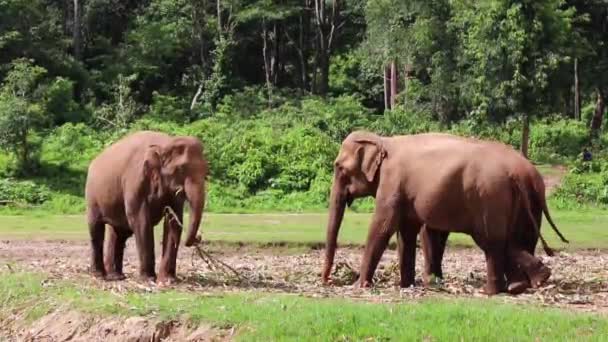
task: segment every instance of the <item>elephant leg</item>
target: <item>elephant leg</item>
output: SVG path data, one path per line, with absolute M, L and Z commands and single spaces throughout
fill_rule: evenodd
M 551 274 L 551 270 L 536 257 L 532 255 L 527 251 L 523 249 L 511 248 L 509 251 L 509 257 L 528 277 L 532 286 L 536 288 L 544 284 Z
M 515 260 L 511 251 L 508 251 L 507 258 L 505 268 L 506 268 L 505 273 L 508 286 L 507 287 L 507 292 L 514 295 L 522 293 L 531 286 L 528 277 Z
M 486 294 L 490 295 L 494 295 L 498 293 L 506 291 L 505 274 L 505 242 L 493 242 L 488 244 L 484 251 L 487 265 L 487 277 L 485 289 Z
M 421 231 L 420 234 L 425 262 L 423 278 L 424 283 L 428 286 L 430 283 L 433 275 L 438 278 L 443 278 L 442 267 L 442 261 L 448 237 L 449 237 L 449 232 L 445 232 L 432 229 L 425 225 Z
M 365 250 L 361 264 L 359 286 L 362 287 L 368 287 L 372 285 L 373 281 L 373 276 L 379 262 L 383 253 L 386 248 L 391 237 L 395 231 L 395 226 L 399 223 L 395 207 L 384 204 L 381 204 L 377 201 L 374 215 L 371 222 L 366 244 Z
M 91 272 L 95 277 L 104 278 L 106 274 L 105 272 L 103 260 L 103 248 L 105 229 L 105 223 L 98 218 L 89 217 L 88 223 L 89 227 L 90 238 L 91 248 Z
M 104 258 L 104 264 L 108 280 L 110 280 L 115 273 L 116 264 L 115 266 L 115 260 L 117 237 L 116 229 L 112 226 L 108 226 L 106 230 L 106 236 Z
M 133 234 L 128 229 L 115 227 L 111 227 L 108 231 L 107 237 L 108 239 L 106 253 L 105 263 L 108 280 L 124 280 L 126 278 L 123 272 L 123 264 L 124 252 L 126 245 L 126 240 Z
M 408 231 L 409 227 L 406 222 L 402 222 L 399 226 L 399 229 L 397 233 L 397 238 L 399 258 L 400 274 L 400 288 L 406 288 L 415 285 L 415 269 L 416 247 L 416 239 L 417 231 Z
M 154 242 L 153 227 L 149 221 L 146 208 L 143 206 L 138 209 L 136 214 L 132 215 L 128 215 L 129 220 L 129 224 L 135 236 L 140 265 L 139 266 L 139 274 L 141 279 L 145 281 L 155 281 L 156 277 L 155 270 Z
M 472 234 L 472 236 L 477 245 L 482 249 L 485 255 L 487 270 L 487 275 L 486 284 L 484 288 L 484 292 L 489 295 L 494 295 L 498 293 L 506 291 L 505 274 L 505 269 L 506 253 L 507 253 L 505 241 L 498 240 L 488 241 L 479 234 Z
M 519 215 L 516 225 L 518 230 L 510 244 L 508 252 L 507 270 L 506 273 L 508 284 L 508 292 L 512 294 L 518 294 L 523 292 L 532 286 L 530 279 L 530 274 L 537 281 L 545 281 L 548 276 L 546 272 L 542 267 L 535 269 L 541 272 L 534 272 L 535 267 L 531 267 L 536 263 L 531 258 L 535 259 L 534 255 L 539 236 L 534 225 L 530 221 L 530 217 L 527 211 L 522 211 Z M 540 228 L 542 221 L 542 210 L 532 203 L 532 216 L 536 223 L 536 227 Z M 528 271 L 524 270 L 522 266 L 519 262 L 524 262 L 528 267 Z M 521 254 L 525 251 L 527 254 Z M 535 277 L 534 273 L 538 273 Z
M 183 204 L 171 206 L 178 217 L 179 222 L 176 222 L 176 218 L 171 215 L 165 216 L 163 228 L 162 257 L 160 266 L 158 282 L 161 283 L 173 283 L 177 281 L 176 270 L 176 262 L 182 230 L 183 220 Z

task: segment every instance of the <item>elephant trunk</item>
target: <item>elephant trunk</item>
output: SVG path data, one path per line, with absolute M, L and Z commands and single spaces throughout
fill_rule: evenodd
M 329 278 L 333 264 L 336 248 L 337 250 L 337 237 L 342 221 L 344 215 L 347 197 L 338 181 L 337 176 L 334 180 L 331 192 L 330 198 L 329 219 L 327 229 L 325 263 L 322 275 L 322 280 L 326 285 L 329 281 Z
M 189 247 L 199 242 L 196 235 L 197 235 L 205 204 L 205 190 L 204 181 L 200 183 L 188 178 L 185 183 L 184 187 L 186 198 L 190 206 L 190 213 L 189 228 L 185 242 L 185 246 Z

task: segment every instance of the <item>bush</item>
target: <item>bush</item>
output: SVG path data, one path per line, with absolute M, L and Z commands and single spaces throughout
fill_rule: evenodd
M 531 155 L 539 154 L 545 151 L 551 151 L 560 155 L 573 157 L 578 155 L 585 146 L 589 144 L 589 135 L 588 128 L 580 121 L 558 118 L 560 119 L 546 119 L 535 123 L 530 134 L 530 147 Z
M 0 202 L 12 202 L 20 204 L 25 204 L 36 205 L 41 204 L 48 200 L 51 196 L 49 189 L 31 181 L 20 181 L 12 179 L 0 179 Z
M 81 123 L 76 124 L 68 123 L 53 130 L 43 142 L 41 158 L 42 162 L 47 164 L 84 171 L 87 169 L 90 162 L 110 141 L 108 135 L 99 133 L 88 126 Z

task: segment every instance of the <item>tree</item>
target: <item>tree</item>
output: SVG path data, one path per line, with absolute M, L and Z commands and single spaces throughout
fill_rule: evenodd
M 595 108 L 589 124 L 590 132 L 591 137 L 595 136 L 599 133 L 604 117 L 606 109 L 605 103 L 608 90 L 608 0 L 569 0 L 568 3 L 575 8 L 578 15 L 578 19 L 575 23 L 574 29 L 576 30 L 579 44 L 579 58 L 581 86 L 588 93 L 593 93 L 589 100 L 595 102 Z
M 32 169 L 31 158 L 33 147 L 30 140 L 32 132 L 43 125 L 43 110 L 35 93 L 42 78 L 47 72 L 44 68 L 34 65 L 32 61 L 27 59 L 18 59 L 12 62 L 12 67 L 5 78 L 4 83 L 0 89 L 0 148 L 15 154 L 19 161 L 19 167 L 24 173 Z
M 445 121 L 456 118 L 459 98 L 457 91 L 457 74 L 455 58 L 456 38 L 449 26 L 451 18 L 451 9 L 450 2 L 445 0 L 368 0 L 365 12 L 367 32 L 363 48 L 369 62 L 376 65 L 377 69 L 384 73 L 384 79 L 393 81 L 394 85 L 387 83 L 385 87 L 385 107 L 390 108 L 398 94 L 398 70 L 403 70 L 402 83 L 414 79 L 420 86 L 417 94 L 409 94 L 409 90 L 404 86 L 400 88 L 408 91 L 407 95 L 416 100 L 407 104 L 424 110 L 431 109 L 434 115 Z
M 476 112 L 489 118 L 500 119 L 516 114 L 522 118 L 522 128 L 521 151 L 527 157 L 530 116 L 535 113 L 544 114 L 542 99 L 547 97 L 547 92 L 555 90 L 549 86 L 548 81 L 552 73 L 560 65 L 568 60 L 565 51 L 569 43 L 571 22 L 573 14 L 573 10 L 562 8 L 562 0 L 530 1 L 498 0 L 483 2 L 471 2 L 467 0 L 458 0 L 456 4 L 456 9 L 454 23 L 459 33 L 463 54 L 460 64 L 465 67 L 461 75 L 463 79 L 462 93 L 467 100 L 467 105 Z

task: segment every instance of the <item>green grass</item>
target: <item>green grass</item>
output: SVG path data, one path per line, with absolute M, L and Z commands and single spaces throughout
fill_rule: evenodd
M 177 319 L 208 323 L 221 327 L 236 327 L 238 340 L 317 340 L 321 341 L 374 339 L 379 340 L 418 340 L 429 339 L 447 341 L 455 340 L 532 341 L 538 338 L 549 341 L 584 340 L 600 341 L 608 335 L 608 320 L 604 315 L 578 314 L 558 310 L 504 303 L 500 298 L 480 300 L 464 300 L 430 299 L 390 304 L 357 302 L 343 299 L 314 299 L 301 296 L 258 293 L 212 295 L 169 291 L 157 293 L 133 293 L 123 296 L 86 287 L 76 287 L 72 284 L 60 282 L 42 286 L 43 276 L 24 273 L 0 273 L 0 319 L 10 310 L 35 310 L 37 315 L 44 311 L 23 304 L 28 303 L 43 303 L 46 312 L 59 306 L 97 315 L 142 316 L 153 316 L 163 319 Z
M 208 241 L 221 241 L 265 244 L 284 242 L 295 245 L 308 245 L 324 242 L 328 214 L 205 214 L 202 227 L 203 238 Z M 558 227 L 571 242 L 569 245 L 562 244 L 546 222 L 543 225 L 543 234 L 553 247 L 570 249 L 593 248 L 603 249 L 608 247 L 608 212 L 600 209 L 586 209 L 588 210 L 567 211 L 553 210 L 552 215 Z M 26 216 L 0 216 L 0 238 L 7 239 L 84 240 L 88 238 L 88 232 L 85 223 L 84 215 L 78 216 L 30 215 Z M 364 214 L 347 212 L 339 237 L 340 244 L 363 244 L 367 235 L 371 214 Z M 450 234 L 450 244 L 469 246 L 473 244 L 471 238 L 463 234 Z M 160 227 L 155 230 L 160 235 Z

